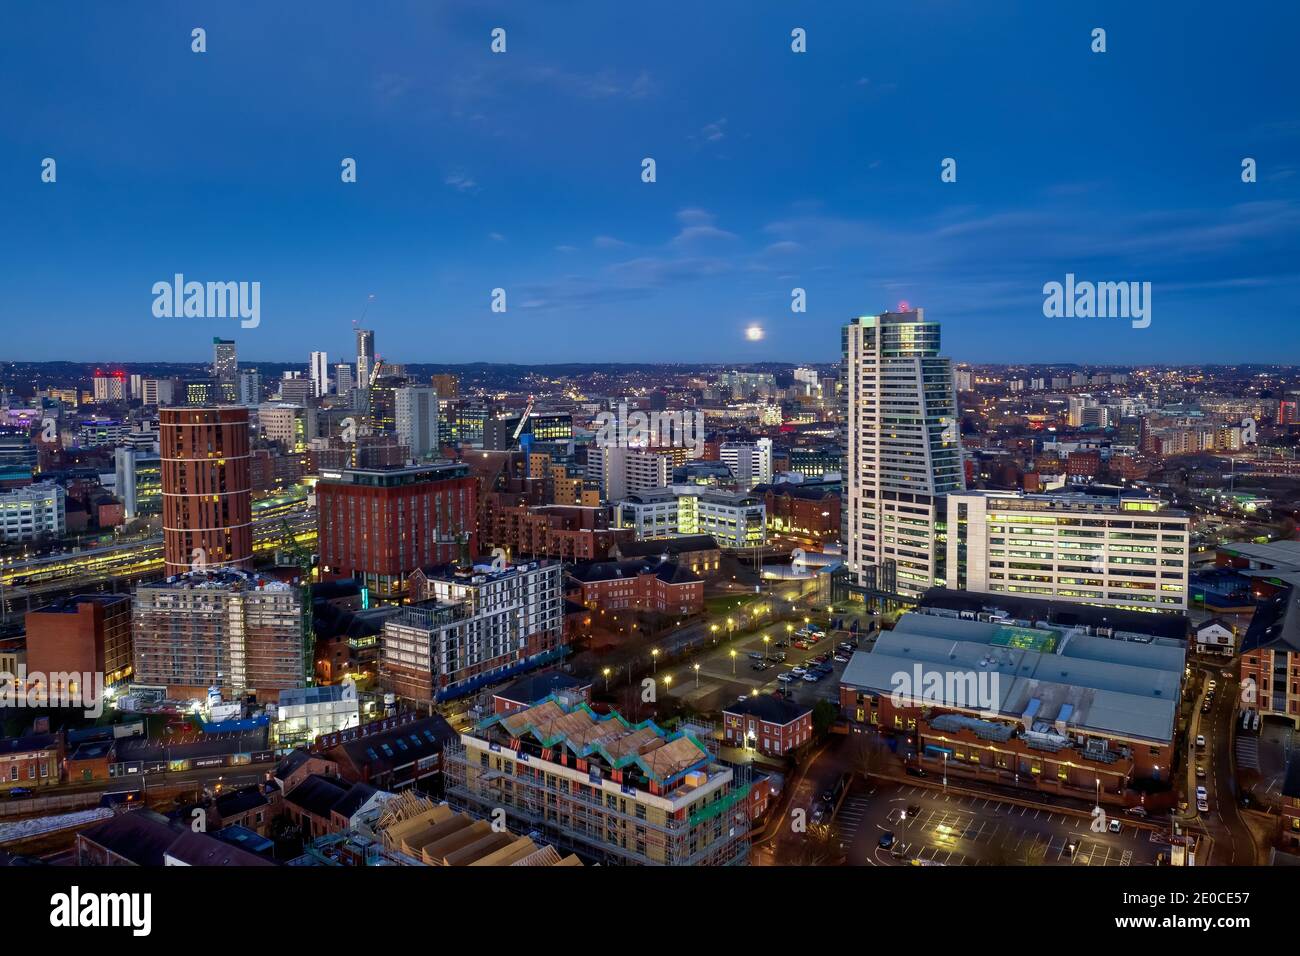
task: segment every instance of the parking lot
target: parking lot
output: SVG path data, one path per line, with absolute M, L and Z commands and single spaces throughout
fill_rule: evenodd
M 990 798 L 960 796 L 925 787 L 875 781 L 856 784 L 842 803 L 832 826 L 852 865 L 1052 865 L 1097 866 L 1153 865 L 1163 845 L 1152 841 L 1149 830 L 1134 826 L 1131 819 L 1119 817 L 1120 832 L 1093 833 L 1091 819 L 1041 808 L 1024 807 Z M 893 834 L 893 846 L 886 850 L 879 845 L 884 834 Z

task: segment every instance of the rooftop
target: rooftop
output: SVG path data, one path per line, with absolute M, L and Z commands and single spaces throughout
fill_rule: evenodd
M 881 632 L 872 651 L 855 653 L 846 667 L 841 683 L 875 693 L 888 694 L 905 687 L 920 668 L 929 698 L 931 673 L 942 679 L 935 681 L 936 705 L 981 712 L 984 716 L 1018 720 L 1028 716 L 1064 722 L 1074 730 L 1163 742 L 1172 740 L 1185 658 L 1185 647 L 1173 644 L 1147 644 L 1087 635 L 1080 630 L 1044 629 L 1052 641 L 1037 644 L 1013 639 L 1026 628 L 907 612 L 892 631 Z M 949 699 L 958 688 L 968 686 L 971 676 L 981 679 L 986 673 L 989 698 L 973 706 L 969 700 Z

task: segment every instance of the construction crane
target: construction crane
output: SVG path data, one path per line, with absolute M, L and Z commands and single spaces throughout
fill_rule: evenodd
M 511 439 L 512 445 L 518 442 L 522 433 L 526 423 L 532 412 L 535 402 L 535 396 L 530 394 L 526 407 L 514 432 Z
M 376 354 L 374 365 L 370 372 L 369 380 L 366 386 L 373 388 L 380 374 L 383 363 L 382 357 Z

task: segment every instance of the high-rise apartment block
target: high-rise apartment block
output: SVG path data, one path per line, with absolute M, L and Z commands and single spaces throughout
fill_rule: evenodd
M 939 356 L 939 324 L 925 321 L 923 309 L 858 317 L 843 329 L 842 346 L 845 375 L 843 510 L 842 541 L 851 586 L 889 593 L 909 602 L 942 580 L 943 545 L 939 536 L 945 517 L 944 494 L 965 488 L 951 360 Z
M 194 568 L 251 568 L 252 558 L 249 410 L 244 406 L 164 408 L 160 410 L 160 453 L 162 461 L 162 487 L 165 569 L 169 576 Z

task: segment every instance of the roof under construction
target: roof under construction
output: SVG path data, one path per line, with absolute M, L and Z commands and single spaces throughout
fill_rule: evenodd
M 489 718 L 479 725 L 482 731 L 498 725 L 513 739 L 531 738 L 543 748 L 564 747 L 578 758 L 587 759 L 598 754 L 615 771 L 635 764 L 650 780 L 665 786 L 688 773 L 708 765 L 712 759 L 707 748 L 687 732 L 669 733 L 650 720 L 631 725 L 619 712 L 599 715 L 584 702 L 568 703 L 558 695 L 552 694 L 523 710 Z
M 395 856 L 431 866 L 582 866 L 580 860 L 572 854 L 562 857 L 552 846 L 536 844 L 531 838 L 496 829 L 488 823 L 452 809 L 445 804 L 435 804 L 421 796 L 408 792 L 392 803 L 379 823 L 378 830 L 387 851 Z

